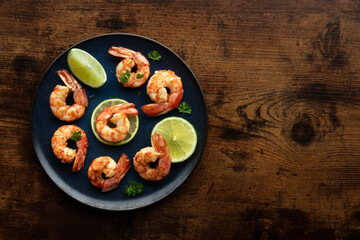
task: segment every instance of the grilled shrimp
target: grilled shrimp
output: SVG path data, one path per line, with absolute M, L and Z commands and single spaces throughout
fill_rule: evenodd
M 85 90 L 81 86 L 70 73 L 66 70 L 61 70 L 57 72 L 63 82 L 64 82 L 66 86 L 58 85 L 56 86 L 50 96 L 49 103 L 50 101 L 50 107 L 53 114 L 58 118 L 63 121 L 69 122 L 74 121 L 82 117 L 85 113 L 85 109 L 88 105 L 88 99 Z M 66 104 L 66 99 L 71 91 L 73 92 L 74 104 L 70 106 Z
M 171 159 L 169 150 L 165 140 L 160 134 L 154 133 L 152 136 L 154 147 L 146 147 L 137 152 L 134 158 L 133 162 L 135 169 L 142 178 L 149 181 L 158 181 L 162 179 L 169 174 L 171 165 Z M 156 163 L 157 159 L 158 161 L 156 167 L 152 167 L 151 164 Z
M 87 153 L 88 144 L 88 140 L 86 135 L 84 131 L 80 128 L 74 125 L 65 125 L 58 128 L 55 132 L 51 140 L 52 149 L 56 157 L 60 159 L 64 163 L 73 163 L 72 171 L 74 172 L 79 171 L 83 167 L 85 158 Z M 78 135 L 78 139 L 76 142 L 77 150 L 67 147 L 67 141 L 74 135 L 74 131 Z
M 97 116 L 96 129 L 101 138 L 107 141 L 112 142 L 119 142 L 126 138 L 130 128 L 130 123 L 127 116 L 131 116 L 138 115 L 138 111 L 135 109 L 135 105 L 132 103 L 123 103 L 116 105 L 110 106 L 106 108 Z M 112 129 L 108 124 L 108 120 L 116 126 Z
M 91 164 L 88 170 L 88 177 L 93 186 L 97 187 L 102 189 L 102 192 L 106 192 L 114 189 L 118 187 L 119 182 L 123 179 L 127 172 L 130 168 L 130 161 L 126 155 L 122 154 L 117 164 L 111 157 L 105 156 L 99 157 L 94 160 Z
M 132 50 L 126 48 L 120 47 L 116 47 L 112 46 L 108 51 L 108 53 L 114 56 L 124 58 L 116 67 L 116 76 L 119 82 L 123 84 L 124 87 L 128 87 L 135 88 L 140 86 L 144 84 L 148 78 L 150 74 L 150 65 L 148 61 L 140 52 L 136 52 Z M 122 79 L 122 75 L 126 73 L 130 74 L 127 80 Z M 131 71 L 135 65 L 137 69 L 136 73 Z
M 182 99 L 184 93 L 181 78 L 176 75 L 173 71 L 167 70 L 162 70 L 158 71 L 155 71 L 155 73 L 148 82 L 147 87 L 147 93 L 151 100 L 156 103 L 145 105 L 141 108 L 147 116 L 156 116 L 164 114 L 178 107 Z M 168 95 L 167 89 L 171 92 Z

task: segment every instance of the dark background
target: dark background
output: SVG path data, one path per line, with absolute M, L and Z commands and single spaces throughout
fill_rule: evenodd
M 0 47 L 0 101 L 1 105 L 0 124 L 0 147 L 1 151 L 0 170 L 0 239 L 9 239 L 252 239 L 360 239 L 360 121 L 360 84 L 359 73 L 360 2 L 350 0 L 278 1 L 148 1 L 0 1 L 1 42 Z M 142 35 L 158 41 L 175 51 L 195 73 L 203 89 L 209 113 L 209 128 L 207 144 L 203 156 L 190 178 L 170 196 L 151 206 L 131 212 L 109 212 L 92 209 L 74 200 L 60 190 L 50 179 L 40 164 L 33 148 L 30 131 L 30 113 L 33 96 L 44 72 L 56 57 L 75 43 L 95 35 L 122 32 Z

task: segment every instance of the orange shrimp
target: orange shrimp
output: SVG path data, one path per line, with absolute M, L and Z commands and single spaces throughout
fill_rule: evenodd
M 167 70 L 162 70 L 158 71 L 155 71 L 155 73 L 150 79 L 147 85 L 147 93 L 151 100 L 156 103 L 145 105 L 141 108 L 147 116 L 156 116 L 164 114 L 178 107 L 182 99 L 184 93 L 181 78 L 176 75 L 173 71 Z M 168 95 L 167 89 L 171 92 Z
M 155 147 L 146 147 L 137 152 L 134 158 L 133 163 L 135 169 L 142 178 L 149 181 L 158 181 L 162 179 L 169 174 L 171 166 L 171 159 L 169 150 L 165 140 L 160 134 L 154 133 L 152 136 L 152 140 Z M 151 167 L 150 164 L 156 162 L 158 160 L 157 167 Z
M 63 121 L 69 122 L 74 121 L 82 117 L 85 113 L 85 109 L 88 105 L 88 99 L 85 90 L 81 86 L 70 73 L 66 70 L 59 70 L 57 72 L 59 76 L 66 86 L 58 85 L 56 86 L 50 96 L 50 107 L 53 114 L 58 118 Z M 66 98 L 70 92 L 73 92 L 74 104 L 70 106 L 66 104 Z
M 124 58 L 116 67 L 116 75 L 118 82 L 123 84 L 124 87 L 128 87 L 135 88 L 140 86 L 144 84 L 148 78 L 150 74 L 150 65 L 148 61 L 140 52 L 136 52 L 132 50 L 126 48 L 120 47 L 116 47 L 112 46 L 108 51 L 108 53 L 114 56 Z M 124 73 L 126 73 L 129 72 L 130 74 L 129 78 L 125 81 L 121 79 Z M 136 73 L 131 71 L 135 64 L 137 69 Z
M 88 170 L 88 177 L 93 186 L 97 187 L 102 189 L 102 192 L 110 191 L 118 187 L 119 182 L 123 179 L 127 172 L 130 168 L 130 161 L 126 154 L 122 154 L 117 164 L 115 162 L 111 157 L 105 156 L 99 157 L 94 160 L 91 164 Z
M 96 129 L 102 139 L 111 142 L 119 142 L 126 138 L 130 128 L 130 123 L 127 116 L 131 116 L 138 115 L 138 111 L 135 109 L 135 105 L 132 103 L 124 103 L 120 104 L 107 107 L 97 116 Z M 113 129 L 108 125 L 108 121 L 109 121 L 116 125 Z
M 72 172 L 80 171 L 82 169 L 87 152 L 88 144 L 88 140 L 86 135 L 84 131 L 80 128 L 74 125 L 65 125 L 58 128 L 55 132 L 51 140 L 52 149 L 56 157 L 60 159 L 64 163 L 73 163 Z M 67 141 L 73 136 L 74 132 L 80 132 L 81 139 L 76 141 L 77 150 L 67 147 Z

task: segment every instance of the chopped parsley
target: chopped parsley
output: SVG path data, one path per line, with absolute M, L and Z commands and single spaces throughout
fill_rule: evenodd
M 142 193 L 144 189 L 144 186 L 142 184 L 135 181 L 129 181 L 129 184 L 125 186 L 124 191 L 125 194 L 129 197 L 134 197 Z
M 124 73 L 121 75 L 120 81 L 123 83 L 129 82 L 128 81 L 128 80 L 130 77 L 130 72 L 129 71 Z
M 161 56 L 157 50 L 154 50 L 148 53 L 148 58 L 152 59 L 153 61 L 160 60 L 161 58 Z
M 70 139 L 74 141 L 78 141 L 82 139 L 81 135 L 81 131 L 74 131 Z
M 192 110 L 190 106 L 185 102 L 181 102 L 177 109 L 179 109 L 177 110 L 181 113 L 191 114 Z
M 138 74 L 135 76 L 139 79 L 144 77 L 146 75 L 142 74 Z

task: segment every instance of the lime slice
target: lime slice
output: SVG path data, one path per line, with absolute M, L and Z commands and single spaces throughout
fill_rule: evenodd
M 128 102 L 122 99 L 107 99 L 100 103 L 93 111 L 91 118 L 91 127 L 94 134 L 97 139 L 101 142 L 107 145 L 114 146 L 119 146 L 127 143 L 131 141 L 135 136 L 138 130 L 139 124 L 139 120 L 138 116 L 128 116 L 128 119 L 130 123 L 130 129 L 128 134 L 125 139 L 120 142 L 109 142 L 101 138 L 97 131 L 96 130 L 96 119 L 99 113 L 105 109 L 106 107 L 115 105 L 123 103 L 127 103 Z
M 67 56 L 67 60 L 69 67 L 71 71 L 80 81 L 89 86 L 94 88 L 98 88 L 102 86 L 107 80 L 107 76 L 105 71 L 101 64 L 91 55 L 87 52 L 83 50 L 76 48 L 72 48 L 69 52 Z
M 162 120 L 154 126 L 151 135 L 156 132 L 163 136 L 166 141 L 169 148 L 171 159 L 172 157 L 172 163 L 176 163 L 181 162 L 187 159 L 192 155 L 195 150 L 197 143 L 197 135 L 195 129 L 191 123 L 184 119 L 179 117 L 169 117 Z M 152 146 L 154 144 L 151 142 Z

